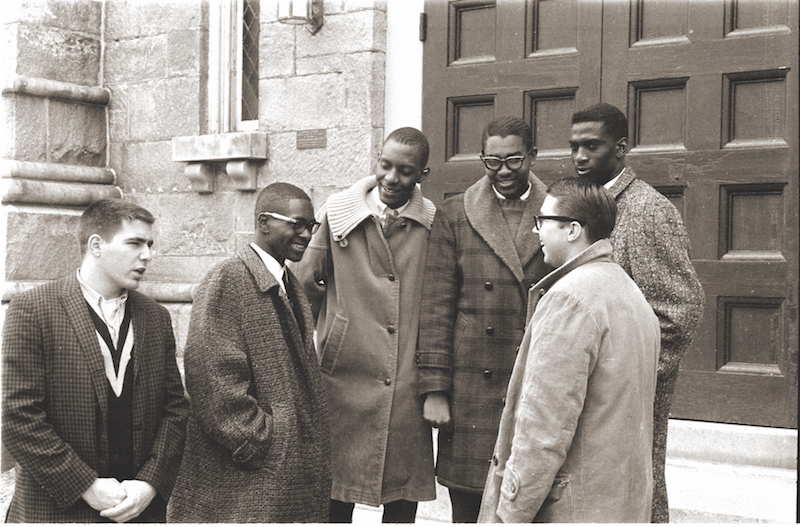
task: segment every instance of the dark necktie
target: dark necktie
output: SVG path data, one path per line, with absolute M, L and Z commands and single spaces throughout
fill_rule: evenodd
M 289 302 L 298 325 L 302 325 L 302 320 L 300 312 L 299 307 L 296 302 L 289 283 L 288 276 L 288 272 L 285 268 L 282 278 L 286 295 Z

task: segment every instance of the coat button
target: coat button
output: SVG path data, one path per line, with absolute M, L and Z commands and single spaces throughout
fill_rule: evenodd
M 391 379 L 387 377 L 384 382 L 386 383 L 384 384 L 388 386 L 391 385 Z
M 499 464 L 499 461 L 495 453 L 492 458 L 492 464 L 496 466 Z
M 389 334 L 394 334 L 395 332 L 395 327 L 391 325 L 387 327 L 387 330 Z
M 484 377 L 488 379 L 489 378 L 491 378 L 492 374 L 490 370 L 489 369 L 485 369 L 483 372 Z
M 490 291 L 493 289 L 493 285 L 490 281 L 486 281 L 488 282 L 485 282 L 485 289 L 489 291 Z
M 395 280 L 395 276 L 394 274 L 390 274 L 389 273 L 388 278 L 390 281 L 394 281 Z
M 494 328 L 492 327 L 487 327 L 485 331 L 487 335 L 492 336 L 494 333 Z

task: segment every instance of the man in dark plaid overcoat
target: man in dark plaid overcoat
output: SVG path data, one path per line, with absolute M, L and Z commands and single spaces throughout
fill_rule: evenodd
M 432 425 L 440 427 L 437 469 L 438 481 L 449 488 L 454 522 L 475 522 L 503 408 L 503 401 L 519 345 L 525 331 L 528 288 L 553 269 L 543 262 L 538 235 L 533 232 L 534 219 L 545 196 L 545 186 L 529 169 L 536 155 L 530 126 L 520 119 L 507 117 L 492 121 L 484 131 L 482 157 L 487 174 L 461 194 L 447 198 L 436 213 L 432 229 L 424 280 L 418 353 L 420 395 L 425 398 L 423 414 Z
M 151 258 L 153 216 L 146 210 L 124 200 L 108 199 L 92 203 L 81 216 L 79 234 L 83 264 L 75 274 L 28 291 L 15 298 L 8 308 L 3 335 L 2 379 L 3 383 L 2 428 L 4 445 L 16 461 L 15 492 L 6 515 L 7 522 L 81 522 L 120 521 L 162 522 L 183 452 L 187 406 L 175 357 L 175 345 L 169 312 L 155 301 L 135 291 Z

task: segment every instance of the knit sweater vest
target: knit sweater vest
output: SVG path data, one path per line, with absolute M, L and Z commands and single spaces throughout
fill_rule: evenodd
M 135 475 L 135 470 L 133 458 L 133 384 L 134 358 L 132 357 L 127 367 L 121 395 L 117 398 L 109 384 L 107 391 L 108 395 L 108 411 L 107 434 L 109 445 L 110 459 L 110 476 L 119 480 L 134 479 Z
M 517 238 L 517 234 L 524 212 L 526 206 L 526 202 L 518 199 L 500 199 L 499 202 L 500 208 L 509 231 L 511 239 L 514 240 Z M 519 253 L 519 247 L 517 247 L 517 252 Z

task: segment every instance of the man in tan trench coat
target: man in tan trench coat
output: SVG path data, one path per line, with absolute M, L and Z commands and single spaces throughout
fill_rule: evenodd
M 485 487 L 479 522 L 540 523 L 647 522 L 650 518 L 653 476 L 651 455 L 653 403 L 660 342 L 659 322 L 638 286 L 612 258 L 609 237 L 615 223 L 616 207 L 613 197 L 600 186 L 576 177 L 557 182 L 549 188 L 536 222 L 545 262 L 558 268 L 533 286 L 529 298 L 530 319 L 510 380 L 495 449 Z
M 356 182 L 351 188 L 330 197 L 320 216 L 321 227 L 295 271 L 312 302 L 317 318 L 317 347 L 330 409 L 333 462 L 333 483 L 330 521 L 339 523 L 352 521 L 353 504 L 384 505 L 383 522 L 414 522 L 418 502 L 436 499 L 431 430 L 422 417 L 422 404 L 418 392 L 415 355 L 423 271 L 435 207 L 416 186 L 427 175 L 428 141 L 422 133 L 410 127 L 392 131 L 384 143 L 375 174 Z

